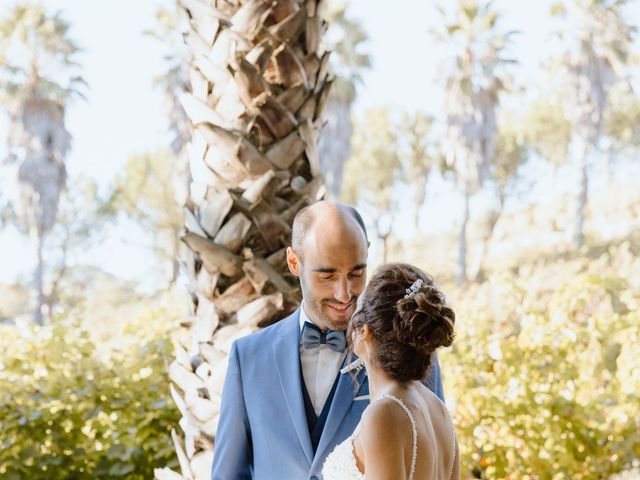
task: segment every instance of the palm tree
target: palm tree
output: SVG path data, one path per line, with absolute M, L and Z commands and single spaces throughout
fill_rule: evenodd
M 619 88 L 612 92 L 611 91 L 610 104 L 604 123 L 604 130 L 607 141 L 607 171 L 606 169 L 607 180 L 610 184 L 615 159 L 620 156 L 635 156 L 640 142 L 640 99 L 636 93 L 626 88 L 621 89 Z
M 45 302 L 44 285 L 45 262 L 43 256 L 46 234 L 54 226 L 60 197 L 66 182 L 66 170 L 64 161 L 70 147 L 71 137 L 65 126 L 65 114 L 66 106 L 71 97 L 79 94 L 79 87 L 84 84 L 81 77 L 59 78 L 61 72 L 67 72 L 76 66 L 72 57 L 78 52 L 78 48 L 68 35 L 69 24 L 59 14 L 49 15 L 40 4 L 17 4 L 0 23 L 0 37 L 1 99 L 9 115 L 9 133 L 7 141 L 10 153 L 7 161 L 18 162 L 17 182 L 20 192 L 14 200 L 14 210 L 21 225 L 28 233 L 35 250 L 36 264 L 33 282 L 33 301 L 34 321 L 41 325 L 44 320 L 43 306 Z
M 387 263 L 389 255 L 389 245 L 397 211 L 400 205 L 399 196 L 394 194 L 394 189 L 403 178 L 402 161 L 399 145 L 399 128 L 393 120 L 392 115 L 388 108 L 383 107 L 369 110 L 362 121 L 357 122 L 353 138 L 353 151 L 345 166 L 346 176 L 343 186 L 343 198 L 350 204 L 358 204 L 373 221 L 377 238 L 382 245 L 382 262 Z
M 567 41 L 568 49 L 559 60 L 568 79 L 570 94 L 568 98 L 568 112 L 573 129 L 572 142 L 579 166 L 579 183 L 573 232 L 573 242 L 576 247 L 582 246 L 584 239 L 584 228 L 585 210 L 588 199 L 589 167 L 590 158 L 597 150 L 603 131 L 603 122 L 609 103 L 609 93 L 614 85 L 623 78 L 625 67 L 629 57 L 629 48 L 633 38 L 634 28 L 626 22 L 623 10 L 626 0 L 573 0 L 554 5 L 552 13 L 565 16 L 571 22 L 561 35 Z
M 268 325 L 295 309 L 301 300 L 299 288 L 286 267 L 285 249 L 289 242 L 293 218 L 299 209 L 323 196 L 317 145 L 324 109 L 331 83 L 328 74 L 329 53 L 321 50 L 320 43 L 324 25 L 317 11 L 319 0 L 204 2 L 200 0 L 180 0 L 189 20 L 185 38 L 192 57 L 189 69 L 190 91 L 181 95 L 180 99 L 193 129 L 188 151 L 192 180 L 184 210 L 185 227 L 182 239 L 186 247 L 181 260 L 192 298 L 192 313 L 183 323 L 191 328 L 191 345 L 177 347 L 177 357 L 170 367 L 172 395 L 182 415 L 183 441 L 174 430 L 173 437 L 181 469 L 181 475 L 166 469 L 156 469 L 156 478 L 209 479 L 226 359 L 232 340 L 261 327 Z
M 496 26 L 499 16 L 491 8 L 491 2 L 484 3 L 477 0 L 458 0 L 455 20 L 448 23 L 446 13 L 442 11 L 444 30 L 435 32 L 439 40 L 455 46 L 454 62 L 447 75 L 445 98 L 446 129 L 443 145 L 446 164 L 452 172 L 464 198 L 464 208 L 459 233 L 459 248 L 456 280 L 461 283 L 467 279 L 467 241 L 466 234 L 469 217 L 469 198 L 481 187 L 493 156 L 497 132 L 496 115 L 499 94 L 505 87 L 505 77 L 501 69 L 504 64 L 512 62 L 501 56 L 512 33 L 496 33 Z
M 176 0 L 173 9 L 161 8 L 156 12 L 156 21 L 154 27 L 144 33 L 161 42 L 166 49 L 164 57 L 168 69 L 155 79 L 155 84 L 163 90 L 165 106 L 168 118 L 168 127 L 172 137 L 170 148 L 176 158 L 171 183 L 178 205 L 184 205 L 191 180 L 190 175 L 186 147 L 191 139 L 191 133 L 187 116 L 179 100 L 180 95 L 184 92 L 190 91 L 189 78 L 189 51 L 182 38 L 182 30 L 188 21 L 185 17 L 185 13 Z M 177 256 L 173 259 L 177 263 Z
M 475 281 L 482 279 L 484 275 L 484 264 L 486 255 L 490 247 L 498 224 L 503 215 L 508 195 L 514 190 L 519 179 L 519 173 L 521 166 L 528 160 L 528 146 L 525 142 L 525 135 L 522 128 L 523 124 L 522 116 L 510 111 L 502 111 L 498 123 L 498 130 L 494 147 L 494 153 L 490 163 L 488 178 L 496 191 L 496 206 L 487 212 L 486 223 L 480 244 L 480 251 L 470 276 Z
M 417 231 L 419 228 L 419 218 L 420 210 L 425 203 L 428 180 L 433 167 L 437 165 L 438 155 L 434 150 L 436 143 L 432 137 L 433 118 L 420 112 L 403 115 L 401 136 L 407 140 L 406 150 L 403 155 L 403 162 L 405 166 L 404 179 L 410 179 L 414 192 L 414 223 Z
M 153 237 L 153 250 L 160 265 L 168 267 L 169 273 L 166 285 L 168 291 L 177 283 L 179 271 L 180 233 L 184 222 L 184 218 L 176 190 L 184 180 L 181 176 L 181 169 L 176 173 L 174 169 L 177 162 L 182 167 L 182 158 L 169 149 L 164 149 L 154 152 L 133 155 L 127 160 L 121 174 L 117 175 L 112 189 L 103 208 L 105 214 L 112 218 L 123 212 Z
M 324 113 L 324 126 L 319 145 L 321 170 L 325 186 L 330 196 L 337 198 L 341 195 L 344 170 L 344 165 L 351 153 L 351 139 L 353 132 L 353 126 L 351 118 L 351 109 L 356 97 L 356 88 L 362 81 L 361 72 L 371 66 L 370 56 L 360 50 L 369 37 L 359 23 L 348 17 L 346 4 L 338 0 L 322 2 L 321 15 L 330 25 L 324 40 L 326 48 L 332 52 L 330 68 L 335 80 Z
M 553 168 L 553 180 L 552 197 L 555 197 L 558 169 L 567 162 L 571 140 L 571 125 L 567 118 L 566 109 L 561 96 L 556 92 L 551 95 L 546 91 L 532 100 L 523 110 L 523 114 L 519 120 L 525 141 L 532 152 L 544 159 Z

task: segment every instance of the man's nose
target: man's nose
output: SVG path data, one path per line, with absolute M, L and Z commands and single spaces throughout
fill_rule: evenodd
M 334 295 L 335 299 L 342 303 L 348 303 L 351 298 L 351 295 L 349 283 L 346 279 L 340 279 L 337 283 L 334 291 Z

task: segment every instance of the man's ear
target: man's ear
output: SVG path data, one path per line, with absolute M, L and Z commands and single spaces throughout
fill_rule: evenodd
M 288 267 L 290 271 L 293 275 L 298 277 L 300 274 L 300 261 L 297 255 L 291 247 L 287 247 L 286 256 Z

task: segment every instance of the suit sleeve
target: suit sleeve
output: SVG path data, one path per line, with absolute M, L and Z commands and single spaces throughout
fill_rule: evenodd
M 441 371 L 437 355 L 438 354 L 434 353 L 432 359 L 432 366 L 430 369 L 426 379 L 422 383 L 440 398 L 443 402 L 445 401 L 442 381 L 441 376 Z
M 214 447 L 214 456 L 211 475 L 211 480 L 252 479 L 252 448 L 251 435 L 244 400 L 241 371 L 236 341 L 234 342 L 229 355 L 228 367 L 222 394 L 221 409 Z

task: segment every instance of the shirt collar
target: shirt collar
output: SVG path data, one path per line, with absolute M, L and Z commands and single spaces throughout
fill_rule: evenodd
M 305 323 L 306 322 L 312 323 L 316 324 L 314 322 L 310 320 L 304 309 L 304 300 L 301 304 L 300 308 L 299 323 L 300 331 L 301 333 Z

